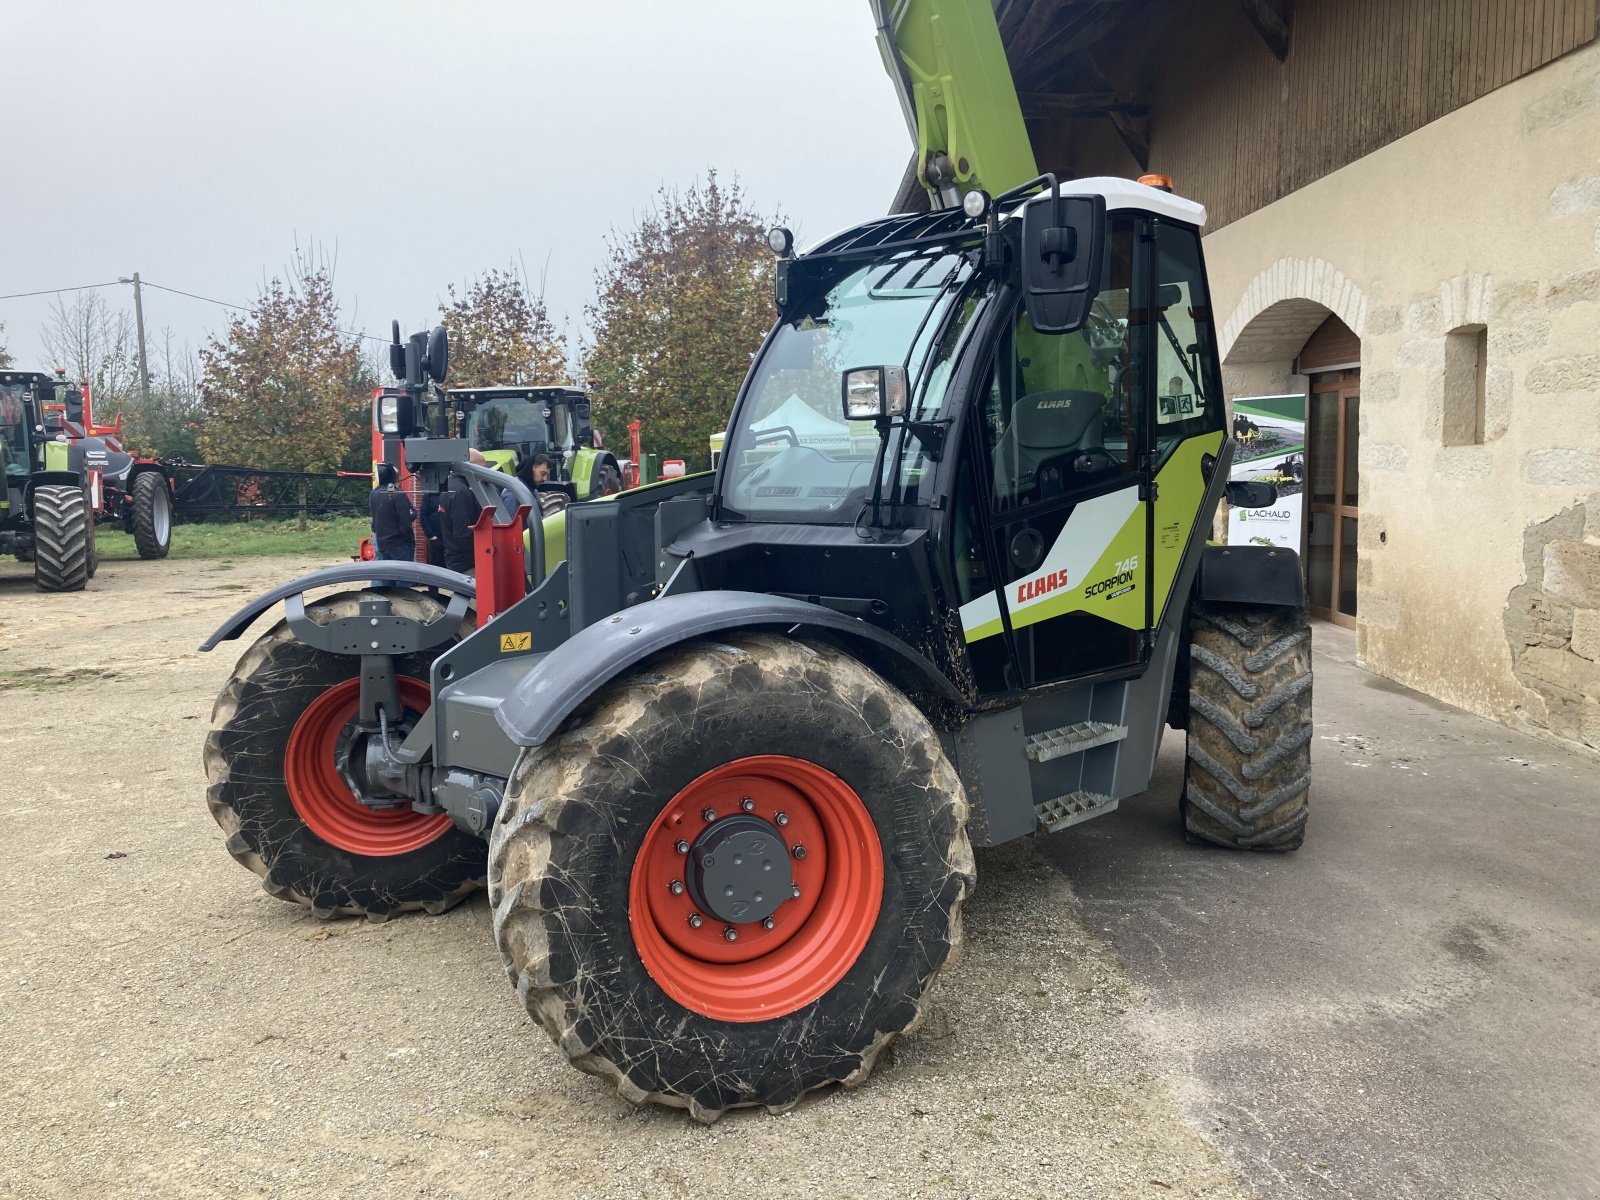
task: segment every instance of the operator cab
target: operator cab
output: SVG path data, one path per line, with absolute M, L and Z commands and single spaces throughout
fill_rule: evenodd
M 552 461 L 555 479 L 570 480 L 573 458 L 579 448 L 595 444 L 589 419 L 590 405 L 585 393 L 576 389 L 553 387 L 492 387 L 451 390 L 448 398 L 456 410 L 469 446 L 484 453 L 490 464 L 508 472 L 537 453 L 546 453 Z
M 724 543 L 728 579 L 749 578 L 736 530 L 747 523 L 794 525 L 794 553 L 772 557 L 767 589 L 852 612 L 922 649 L 977 697 L 1005 695 L 1068 680 L 1140 670 L 1147 660 L 1179 566 L 1211 487 L 1225 439 L 1218 355 L 1200 247 L 1204 208 L 1157 188 L 1111 178 L 1055 184 L 1048 176 L 1011 195 L 956 210 L 892 217 L 848 231 L 778 266 L 779 320 L 756 359 L 731 420 L 714 502 L 712 544 L 698 548 L 700 576 L 718 586 L 717 541 Z M 926 603 L 936 583 L 942 604 Z

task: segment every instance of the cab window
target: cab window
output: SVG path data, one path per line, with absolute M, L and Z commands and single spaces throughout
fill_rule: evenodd
M 1162 223 L 1157 226 L 1157 280 L 1155 312 L 1156 405 L 1155 424 L 1158 462 L 1164 460 L 1178 443 L 1190 437 L 1222 428 L 1223 408 L 1209 295 L 1201 262 L 1200 240 L 1197 231 L 1188 227 Z
M 1022 308 L 999 348 L 981 423 L 991 467 L 993 510 L 1004 511 L 1111 482 L 1137 468 L 1139 437 L 1137 405 L 1140 356 L 1134 350 L 1130 321 L 1134 249 L 1134 220 L 1115 217 L 1109 224 L 1105 271 L 1097 297 L 1082 329 L 1064 334 L 1038 333 Z

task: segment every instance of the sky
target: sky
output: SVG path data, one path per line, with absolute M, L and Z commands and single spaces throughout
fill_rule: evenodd
M 6 0 L 0 7 L 0 46 L 11 48 L 0 85 L 0 295 L 97 283 L 127 276 L 242 305 L 311 242 L 336 258 L 335 282 L 347 325 L 386 338 L 392 316 L 409 331 L 434 323 L 444 290 L 492 267 L 517 264 L 576 339 L 610 229 L 629 226 L 661 185 L 688 186 L 711 168 L 740 180 L 759 213 L 784 212 L 801 245 L 887 211 L 912 146 L 876 49 L 868 0 L 781 5 L 760 0 L 453 0 L 449 5 L 398 0 L 146 0 Z M 153 361 L 162 331 L 195 347 L 226 326 L 227 309 L 147 288 L 143 305 Z M 39 332 L 54 298 L 0 299 L 5 342 L 22 368 L 48 368 Z M 111 305 L 133 308 L 130 287 L 102 291 Z

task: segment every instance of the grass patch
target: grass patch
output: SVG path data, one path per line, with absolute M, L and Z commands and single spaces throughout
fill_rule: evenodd
M 170 557 L 186 559 L 230 559 L 292 555 L 349 559 L 358 552 L 361 538 L 370 534 L 369 522 L 363 517 L 346 516 L 309 520 L 306 532 L 299 532 L 297 520 L 188 524 L 174 525 Z M 102 526 L 97 531 L 96 546 L 100 561 L 138 560 L 138 554 L 132 537 L 116 527 Z

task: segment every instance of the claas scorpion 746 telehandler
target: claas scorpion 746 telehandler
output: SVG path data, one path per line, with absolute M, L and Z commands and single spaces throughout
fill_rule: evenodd
M 287 612 L 247 650 L 217 703 L 205 754 L 210 803 L 233 853 L 275 894 L 324 916 L 443 910 L 486 883 L 499 951 L 520 998 L 577 1068 L 610 1079 L 627 1099 L 685 1105 L 702 1121 L 740 1104 L 785 1108 L 813 1087 L 863 1079 L 886 1044 L 917 1024 L 931 982 L 960 946 L 960 907 L 974 885 L 973 849 L 1092 819 L 1147 787 L 1165 724 L 1188 730 L 1182 821 L 1190 838 L 1240 849 L 1293 850 L 1307 826 L 1311 653 L 1297 557 L 1284 549 L 1207 545 L 1217 503 L 1270 504 L 1270 484 L 1227 484 L 1231 456 L 1196 204 L 1142 182 L 1024 177 L 992 197 L 977 184 L 1006 177 L 976 145 L 947 155 L 922 100 L 916 0 L 882 40 L 919 132 L 934 211 L 868 221 L 796 257 L 787 231 L 773 230 L 777 319 L 739 391 L 719 469 L 570 508 L 565 560 L 545 571 L 538 538 L 522 537 L 533 497 L 511 525 L 480 519 L 476 580 L 417 563 L 350 564 L 298 578 L 240 610 L 205 645 L 233 639 L 281 600 Z M 444 333 L 410 339 L 391 441 L 432 489 L 452 470 L 477 472 L 443 421 Z M 966 20 L 972 47 L 999 59 L 999 37 L 986 2 L 935 5 Z M 975 98 L 1026 149 L 1014 92 Z M 402 586 L 357 587 L 377 575 Z

